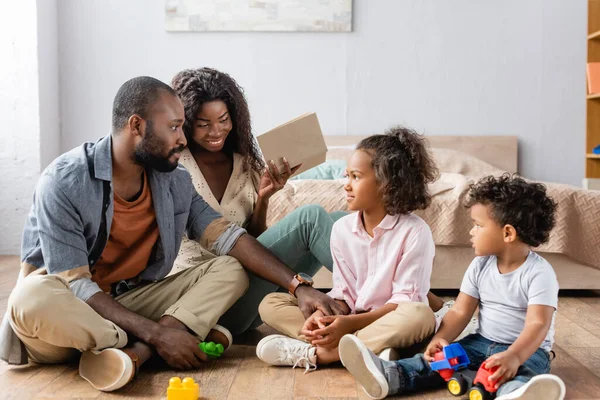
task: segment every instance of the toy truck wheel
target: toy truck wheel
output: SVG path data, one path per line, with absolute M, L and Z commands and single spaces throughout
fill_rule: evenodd
M 469 400 L 487 400 L 490 398 L 487 392 L 480 384 L 475 384 L 477 385 L 473 386 L 469 392 Z
M 465 379 L 463 377 L 459 376 L 452 376 L 454 377 L 450 378 L 447 384 L 448 391 L 453 395 L 456 396 L 460 396 L 464 394 L 466 392 L 467 388 L 467 383 Z

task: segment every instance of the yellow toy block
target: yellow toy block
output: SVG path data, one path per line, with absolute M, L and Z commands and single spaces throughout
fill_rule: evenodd
M 183 381 L 178 377 L 172 377 L 169 381 L 169 386 L 167 390 L 167 400 L 197 400 L 200 396 L 200 392 L 199 385 L 195 382 L 193 378 L 189 377 L 184 378 Z

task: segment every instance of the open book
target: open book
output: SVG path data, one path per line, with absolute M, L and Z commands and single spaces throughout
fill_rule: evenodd
M 317 118 L 316 113 L 307 113 L 256 137 L 263 155 L 266 161 L 273 160 L 278 168 L 279 172 L 283 172 L 285 168 L 282 158 L 284 157 L 289 161 L 290 169 L 302 163 L 302 167 L 297 170 L 294 175 L 298 174 L 325 162 L 327 149 L 323 135 Z

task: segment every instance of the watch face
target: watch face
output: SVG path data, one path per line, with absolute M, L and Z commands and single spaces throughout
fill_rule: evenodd
M 299 274 L 298 272 L 298 277 L 301 278 L 300 280 L 310 284 L 311 282 L 312 284 L 313 280 L 311 276 L 305 273 L 301 272 Z

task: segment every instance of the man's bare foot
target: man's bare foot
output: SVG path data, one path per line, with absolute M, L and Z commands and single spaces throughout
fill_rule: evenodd
M 217 344 L 221 344 L 225 350 L 226 349 L 231 346 L 232 342 L 233 342 L 231 333 L 225 328 L 219 325 L 215 325 L 208 334 L 204 340 L 206 342 L 213 342 Z

